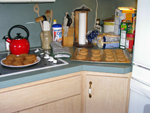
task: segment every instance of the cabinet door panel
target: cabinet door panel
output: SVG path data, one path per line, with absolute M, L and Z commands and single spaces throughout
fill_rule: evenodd
M 22 111 L 18 112 L 21 113 L 81 113 L 81 95 L 78 95 L 68 98 L 57 101 L 43 105 L 39 106 L 29 109 Z
M 25 109 L 31 108 L 32 107 L 37 106 L 54 101 L 64 98 L 70 97 L 71 96 L 76 95 L 81 93 L 81 76 L 76 76 L 74 77 L 68 78 L 51 82 L 44 83 L 37 85 L 24 88 L 10 91 L 8 92 L 0 93 L 0 111 L 3 113 L 8 113 L 18 111 Z
M 126 108 L 127 102 L 126 103 L 127 97 L 128 79 L 128 78 L 111 77 L 103 76 L 87 76 L 87 78 L 86 84 L 87 84 L 86 90 L 87 94 L 86 97 L 86 113 L 124 113 L 126 112 Z M 92 96 L 93 97 L 89 98 L 88 89 L 89 91 L 89 84 L 90 80 L 92 83 L 91 88 L 91 92 Z

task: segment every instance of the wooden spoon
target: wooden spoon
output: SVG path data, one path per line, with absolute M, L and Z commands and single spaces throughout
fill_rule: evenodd
M 39 12 L 39 8 L 38 4 L 35 4 L 33 8 L 34 12 L 37 13 L 38 17 L 40 17 Z M 43 26 L 41 20 L 40 23 L 40 24 L 43 31 Z
M 50 23 L 50 30 L 51 28 L 53 16 L 53 11 L 51 9 L 50 14 L 50 20 L 51 18 Z
M 48 10 L 46 10 L 45 15 L 46 16 L 48 23 L 50 19 L 50 11 Z

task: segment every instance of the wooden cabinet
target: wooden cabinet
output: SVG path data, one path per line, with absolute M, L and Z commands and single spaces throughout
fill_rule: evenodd
M 63 110 L 60 112 L 65 113 L 76 113 L 76 110 L 80 112 L 77 113 L 81 113 L 81 87 L 81 74 L 79 73 L 73 73 L 75 74 L 71 74 L 53 78 L 48 79 L 31 83 L 26 84 L 8 88 L 0 90 L 0 109 L 1 113 L 10 113 L 20 111 L 18 112 L 25 113 L 42 113 L 46 113 L 49 111 L 54 111 L 51 113 L 60 113 L 59 109 L 60 110 Z M 37 112 L 32 112 L 32 111 L 36 111 Z
M 85 109 L 86 113 L 127 113 L 128 111 L 129 90 L 129 88 L 130 74 L 121 75 L 121 74 L 102 73 L 100 73 L 88 72 L 84 75 L 86 75 L 86 81 L 85 79 L 86 84 L 85 97 Z M 89 89 L 91 89 L 91 96 L 89 93 Z
M 83 72 L 79 72 L 52 78 L 16 86 L 8 88 L 0 89 L 0 109 L 1 113 L 127 113 L 128 109 L 129 95 L 129 89 L 130 77 L 131 73 L 125 74 L 102 73 L 98 72 L 91 72 L 81 71 Z M 89 96 L 89 87 L 91 90 L 91 99 Z M 88 83 L 92 83 L 91 85 Z
M 41 105 L 36 107 L 21 111 L 18 112 L 21 113 L 81 113 L 81 95 L 75 95 L 77 96 L 73 96 L 63 99 L 62 99 L 58 101 L 52 102 L 47 104 Z
M 55 0 L 0 0 L 0 2 L 5 3 L 20 3 L 33 2 L 55 2 Z

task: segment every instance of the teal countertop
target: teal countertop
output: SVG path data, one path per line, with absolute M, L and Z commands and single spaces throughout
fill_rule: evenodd
M 106 64 L 94 63 L 88 62 L 72 61 L 69 59 L 62 59 L 69 63 L 70 64 L 58 67 L 51 68 L 39 70 L 34 71 L 30 72 L 23 73 L 21 74 L 17 74 L 10 76 L 8 76 L 0 78 L 0 89 L 17 85 L 28 83 L 41 80 L 46 79 L 63 75 L 77 72 L 81 71 L 85 71 L 102 72 L 113 73 L 124 74 L 128 73 L 132 71 L 132 66 L 129 64 Z

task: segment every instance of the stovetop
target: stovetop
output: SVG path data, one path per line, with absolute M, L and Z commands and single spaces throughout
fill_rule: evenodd
M 20 67 L 22 68 L 16 67 L 18 68 L 14 67 L 16 68 L 8 67 L 4 66 L 0 64 L 0 78 L 2 77 L 16 75 L 14 74 L 19 74 L 33 71 L 40 70 L 44 69 L 57 67 L 59 66 L 63 66 L 68 64 L 67 62 L 61 59 L 54 59 L 57 60 L 57 63 L 53 63 L 52 61 L 48 61 L 48 60 L 44 58 L 44 54 L 42 55 L 41 53 L 42 49 L 38 48 L 33 48 L 35 49 L 31 49 L 29 52 L 29 54 L 35 54 L 40 57 L 41 61 L 38 63 L 37 64 L 26 67 Z M 3 58 L 7 58 L 5 57 L 10 53 L 8 52 L 2 52 L 4 53 L 0 53 L 0 62 Z M 36 49 L 40 50 L 38 51 L 40 52 L 35 52 Z M 50 54 L 49 54 L 50 56 L 52 55 Z

